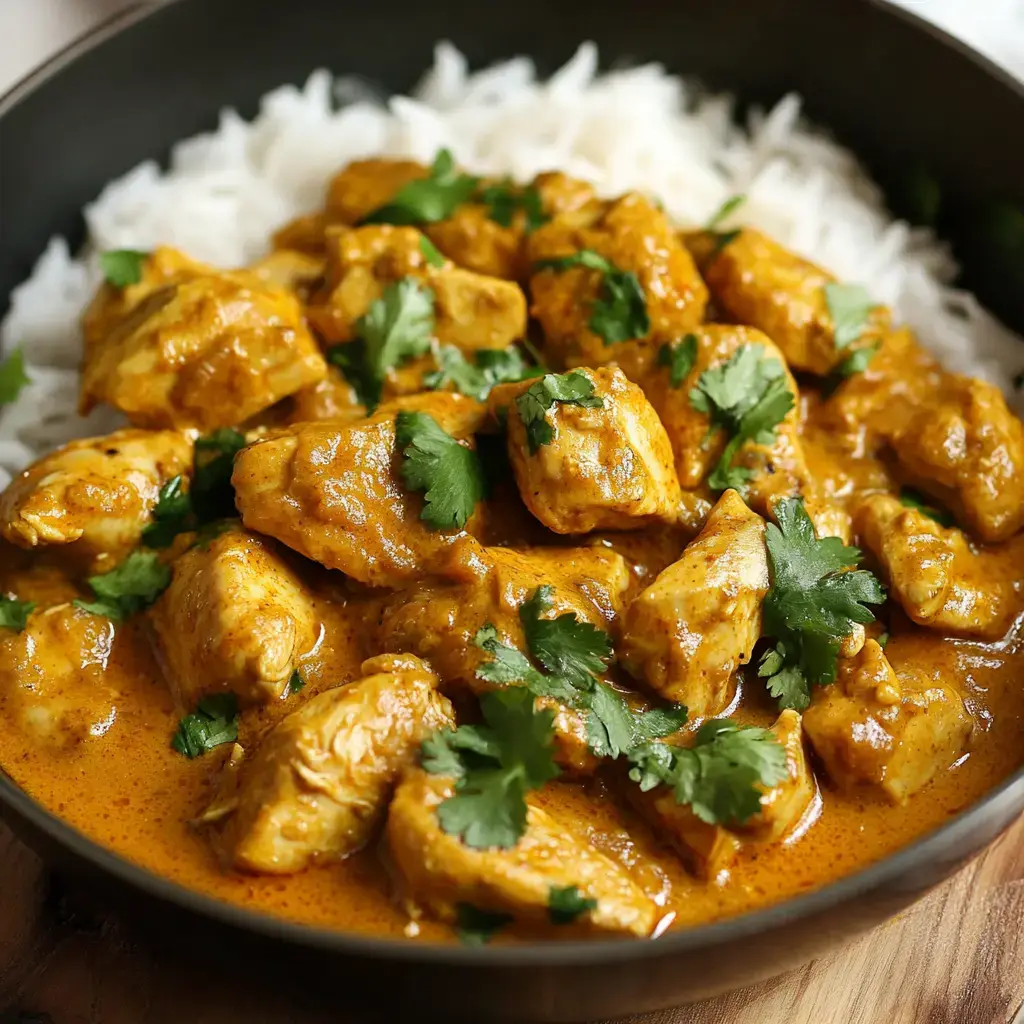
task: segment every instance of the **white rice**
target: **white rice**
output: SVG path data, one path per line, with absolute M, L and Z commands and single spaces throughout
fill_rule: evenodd
M 730 96 L 706 94 L 655 64 L 597 75 L 597 48 L 587 43 L 547 82 L 538 81 L 532 61 L 521 57 L 470 75 L 464 57 L 448 43 L 439 44 L 433 66 L 412 95 L 383 101 L 359 83 L 316 70 L 302 89 L 288 84 L 268 94 L 251 124 L 226 109 L 216 131 L 177 144 L 167 173 L 148 161 L 109 185 L 85 211 L 89 235 L 85 254 L 73 259 L 63 238 L 52 239 L 29 279 L 13 293 L 11 312 L 0 327 L 0 352 L 23 346 L 32 383 L 0 417 L 0 485 L 38 453 L 75 436 L 104 432 L 120 421 L 107 409 L 84 420 L 75 414 L 80 339 L 78 318 L 99 280 L 96 251 L 173 244 L 196 258 L 225 266 L 246 264 L 264 253 L 271 232 L 293 216 L 319 207 L 327 179 L 347 161 L 376 154 L 413 157 L 427 162 L 445 145 L 469 171 L 526 178 L 553 167 L 593 181 L 604 195 L 635 188 L 657 197 L 680 225 L 702 225 L 727 197 L 742 192 L 749 198 L 737 215 L 848 280 L 865 284 L 875 299 L 889 304 L 951 368 L 987 378 L 1012 395 L 1012 378 L 1023 362 L 1019 339 L 978 305 L 972 296 L 948 287 L 957 270 L 947 247 L 929 231 L 891 220 L 880 192 L 851 153 L 800 117 L 801 98 L 787 95 L 770 112 L 754 112 L 745 129 L 735 126 Z

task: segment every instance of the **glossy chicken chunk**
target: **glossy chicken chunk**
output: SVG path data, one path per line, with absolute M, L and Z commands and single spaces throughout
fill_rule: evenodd
M 695 346 L 692 367 L 679 384 L 673 384 L 671 368 L 658 357 L 658 350 L 648 346 L 623 346 L 617 357 L 626 375 L 640 385 L 663 423 L 673 448 L 679 481 L 684 491 L 698 488 L 719 461 L 729 437 L 720 428 L 709 436 L 710 416 L 693 405 L 692 395 L 704 373 L 721 368 L 747 350 L 747 360 L 757 357 L 759 366 L 769 365 L 784 378 L 787 390 L 793 395 L 793 406 L 774 431 L 774 439 L 769 445 L 750 441 L 742 446 L 731 464 L 748 469 L 752 474 L 749 491 L 751 501 L 764 513 L 773 497 L 798 493 L 810 488 L 812 479 L 806 463 L 800 438 L 799 391 L 778 348 L 763 333 L 753 328 L 709 323 L 690 332 L 688 344 Z
M 86 612 L 68 602 L 33 611 L 23 632 L 0 628 L 0 717 L 16 726 L 35 745 L 68 751 L 91 738 L 101 737 L 116 724 L 120 694 L 105 672 L 114 647 L 115 627 L 109 619 Z
M 995 542 L 1009 538 L 1024 525 L 1024 425 L 1010 412 L 1000 391 L 984 381 L 948 374 L 942 388 L 928 396 L 891 438 L 892 446 L 909 480 L 952 510 L 961 526 L 984 541 Z
M 551 609 L 544 617 L 569 613 L 606 630 L 620 610 L 629 578 L 622 556 L 601 549 L 575 548 L 513 550 L 495 547 L 481 549 L 473 545 L 464 557 L 465 580 L 455 583 L 427 580 L 391 596 L 382 605 L 375 621 L 374 641 L 387 651 L 408 650 L 426 659 L 449 687 L 481 692 L 492 686 L 477 677 L 478 668 L 492 657 L 473 642 L 478 631 L 488 623 L 494 626 L 500 641 L 525 652 L 527 647 L 518 609 L 542 586 L 550 586 Z M 577 771 L 592 769 L 595 761 L 588 747 L 586 725 L 580 713 L 544 699 L 540 704 L 555 708 L 556 756 L 561 766 Z
M 529 236 L 528 253 L 531 263 L 565 257 L 588 249 L 611 263 L 617 271 L 635 275 L 642 293 L 650 330 L 639 335 L 656 344 L 675 341 L 702 323 L 708 293 L 691 257 L 663 214 L 640 194 L 631 193 L 594 210 L 589 220 L 580 224 L 580 216 L 557 217 Z M 545 352 L 555 364 L 596 366 L 615 360 L 616 346 L 593 330 L 594 302 L 605 300 L 607 285 L 603 271 L 584 266 L 536 269 L 530 279 L 531 311 L 541 324 L 545 338 Z
M 298 251 L 286 249 L 279 249 L 262 258 L 248 268 L 252 275 L 267 285 L 294 293 L 303 302 L 307 302 L 310 296 L 324 274 L 325 264 L 323 259 Z
M 534 450 L 514 395 L 523 395 L 532 383 L 510 386 L 507 433 L 509 455 L 523 501 L 540 522 L 558 534 L 584 533 L 600 529 L 637 529 L 658 523 L 669 524 L 676 520 L 681 497 L 671 446 L 662 423 L 641 390 L 616 367 L 577 371 L 589 380 L 602 404 L 591 407 L 557 402 L 545 415 L 554 436 Z
M 253 757 L 243 762 L 237 778 L 237 794 L 218 842 L 224 858 L 236 868 L 262 873 L 291 874 L 320 861 L 341 859 L 366 845 L 384 814 L 391 791 L 403 769 L 416 759 L 422 739 L 438 729 L 455 726 L 450 702 L 435 690 L 436 679 L 416 657 L 384 655 L 364 662 L 360 680 L 318 694 L 282 721 L 262 741 Z
M 630 794 L 640 810 L 651 822 L 657 834 L 664 837 L 678 852 L 689 870 L 703 880 L 722 880 L 745 843 L 776 843 L 801 823 L 818 805 L 818 790 L 804 750 L 800 714 L 791 710 L 784 710 L 770 730 L 785 749 L 787 762 L 787 778 L 772 787 L 757 786 L 761 791 L 761 810 L 751 818 L 725 826 L 705 823 L 686 805 L 678 804 L 673 793 L 662 787 L 645 794 L 634 789 Z
M 357 323 L 383 294 L 386 287 L 409 277 L 419 282 L 432 292 L 434 320 L 433 334 L 441 344 L 452 344 L 466 351 L 506 348 L 526 332 L 526 299 L 518 285 L 458 268 L 448 262 L 436 268 L 423 253 L 423 236 L 416 228 L 373 225 L 355 229 L 340 228 L 328 230 L 326 279 L 322 290 L 315 296 L 308 310 L 310 321 L 325 340 L 331 343 L 351 342 L 357 335 Z
M 974 725 L 961 697 L 951 685 L 937 685 L 913 668 L 897 676 L 878 643 L 869 639 L 856 657 L 840 661 L 837 681 L 833 685 L 815 690 L 810 708 L 804 713 L 804 730 L 834 785 L 848 789 L 863 785 L 876 787 L 895 803 L 903 803 L 939 772 L 945 770 L 962 755 Z
M 138 544 L 143 531 L 149 524 L 162 486 L 176 476 L 191 474 L 193 441 L 189 434 L 176 431 L 153 432 L 129 429 L 101 437 L 74 441 L 35 462 L 12 481 L 0 497 L 0 536 L 21 547 L 34 548 L 50 545 L 67 545 L 70 552 L 98 569 L 108 563 L 111 567 Z
M 426 178 L 429 172 L 427 167 L 415 161 L 373 158 L 364 160 L 353 161 L 331 179 L 327 190 L 326 215 L 332 222 L 355 226 L 370 214 L 387 204 L 402 187 L 416 180 Z
M 681 558 L 662 572 L 630 605 L 623 618 L 618 656 L 626 669 L 662 697 L 686 705 L 692 717 L 713 716 L 727 705 L 734 673 L 749 660 L 761 632 L 761 604 L 770 584 L 762 518 L 750 511 L 735 491 L 727 491 L 716 504 L 699 536 L 686 547 Z
M 854 349 L 873 344 L 889 325 L 888 312 L 877 306 L 859 338 L 847 347 L 837 347 L 835 325 L 826 296 L 826 286 L 834 283 L 832 276 L 754 229 L 743 229 L 705 265 L 704 275 L 715 302 L 729 320 L 758 328 L 777 344 L 791 368 L 825 376 Z
M 335 367 L 330 366 L 326 377 L 317 384 L 299 391 L 291 399 L 291 407 L 287 415 L 288 423 L 301 423 L 318 420 L 328 420 L 344 421 L 362 419 L 366 414 L 366 408 L 360 403 L 354 388 Z
M 238 509 L 247 528 L 273 537 L 307 557 L 371 585 L 396 587 L 411 583 L 426 572 L 460 535 L 460 530 L 435 531 L 419 517 L 423 507 L 423 494 L 407 491 L 397 467 L 401 455 L 396 451 L 395 418 L 400 409 L 429 413 L 444 430 L 458 438 L 470 438 L 485 413 L 481 404 L 457 394 L 434 392 L 382 404 L 371 418 L 352 422 L 329 420 L 298 425 L 272 432 L 237 455 L 232 479 Z
M 149 613 L 158 641 L 166 679 L 180 708 L 191 710 L 205 694 L 233 692 L 243 704 L 265 703 L 282 697 L 301 658 L 314 648 L 320 636 L 320 626 L 309 593 L 269 540 L 233 529 L 205 545 L 193 548 L 174 562 L 172 583 Z
M 440 829 L 436 808 L 454 793 L 453 780 L 417 769 L 410 771 L 397 790 L 388 815 L 387 832 L 388 849 L 401 878 L 403 892 L 413 913 L 425 911 L 444 921 L 456 922 L 460 903 L 485 911 L 508 914 L 519 923 L 541 929 L 553 927 L 548 908 L 552 890 L 575 885 L 583 898 L 596 901 L 595 907 L 584 912 L 571 927 L 559 926 L 564 930 L 642 936 L 650 935 L 658 915 L 656 906 L 625 870 L 538 806 L 528 806 L 526 831 L 513 849 L 474 849 Z
M 289 395 L 324 378 L 327 368 L 316 344 L 305 325 L 300 303 L 292 293 L 265 284 L 251 272 L 210 272 L 174 281 L 141 301 L 100 340 L 87 349 L 83 370 L 80 407 L 84 414 L 103 401 L 124 412 L 134 424 L 150 427 L 197 427 L 205 431 L 239 424 Z
M 997 639 L 1004 636 L 1022 605 L 1016 584 L 1024 567 L 1013 573 L 1015 559 L 1007 563 L 1006 553 L 974 551 L 961 530 L 944 528 L 917 509 L 905 507 L 898 498 L 887 495 L 873 495 L 865 499 L 856 512 L 855 526 L 864 546 L 874 555 L 885 573 L 891 592 L 912 620 L 923 626 L 960 635 Z

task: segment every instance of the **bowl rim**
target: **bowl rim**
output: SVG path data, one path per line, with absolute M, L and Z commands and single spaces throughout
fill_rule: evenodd
M 762 908 L 690 928 L 666 932 L 653 942 L 628 938 L 533 942 L 493 947 L 387 938 L 305 924 L 211 896 L 159 875 L 98 843 L 39 803 L 0 766 L 0 803 L 56 846 L 85 861 L 91 868 L 155 899 L 226 926 L 301 947 L 368 959 L 461 967 L 504 967 L 599 966 L 671 956 L 691 949 L 721 945 L 775 929 L 826 910 L 895 880 L 918 864 L 938 859 L 943 850 L 974 832 L 979 819 L 1001 803 L 1010 806 L 1024 802 L 1024 765 L 945 823 L 884 858 L 813 891 Z M 28 96 L 84 54 L 179 0 L 159 0 L 121 10 L 71 42 L 0 95 L 0 120 Z M 1024 101 L 1024 82 L 994 61 L 915 12 L 883 0 L 851 0 L 874 8 L 880 15 L 901 19 L 972 63 Z M 999 836 L 973 855 L 979 857 Z

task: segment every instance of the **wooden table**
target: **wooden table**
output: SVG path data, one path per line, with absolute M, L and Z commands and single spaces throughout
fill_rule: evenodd
M 1024 819 L 997 844 L 952 880 L 900 917 L 840 951 L 787 976 L 695 1006 L 632 1019 L 628 1024 L 1010 1024 L 1024 998 Z M 83 895 L 71 891 L 0 824 L 0 1024 L 300 1024 L 338 1023 L 363 1024 L 355 1016 L 300 1010 L 270 982 L 260 983 L 258 966 L 244 979 L 225 975 L 186 954 L 156 953 L 123 921 L 101 909 L 83 909 Z

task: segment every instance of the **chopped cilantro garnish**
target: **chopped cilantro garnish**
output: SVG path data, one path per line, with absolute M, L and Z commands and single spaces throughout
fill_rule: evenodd
M 436 268 L 442 268 L 445 264 L 445 258 L 430 239 L 425 235 L 421 235 L 419 242 L 420 249 L 428 264 Z
M 508 179 L 502 182 L 481 188 L 479 194 L 479 199 L 487 208 L 488 218 L 503 227 L 510 227 L 517 211 L 522 210 L 524 214 L 526 232 L 531 233 L 545 223 L 550 218 L 545 214 L 539 191 L 531 185 L 519 188 Z
M 100 263 L 102 271 L 107 281 L 115 287 L 122 288 L 139 283 L 142 279 L 143 263 L 149 254 L 145 252 L 125 249 L 107 251 L 101 254 Z
M 0 595 L 0 628 L 5 628 L 17 632 L 21 632 L 26 628 L 29 616 L 36 606 L 35 602 L 26 602 L 9 595 Z
M 628 756 L 633 765 L 629 776 L 645 792 L 661 784 L 671 787 L 678 803 L 688 805 L 699 819 L 711 825 L 741 823 L 760 811 L 762 787 L 769 788 L 783 781 L 788 775 L 786 750 L 770 730 L 716 719 L 704 723 L 696 732 L 692 746 L 682 747 L 653 742 L 635 750 Z
M 167 548 L 177 535 L 187 529 L 192 518 L 192 503 L 189 494 L 183 490 L 184 478 L 179 474 L 166 482 L 160 489 L 157 503 L 153 511 L 153 522 L 142 531 L 142 542 L 150 548 Z
M 302 691 L 306 685 L 305 681 L 299 671 L 295 669 L 290 679 L 286 692 L 286 696 L 290 697 L 295 695 Z
M 473 946 L 483 945 L 490 941 L 496 932 L 513 920 L 512 916 L 506 913 L 487 911 L 468 903 L 461 902 L 456 905 L 456 926 L 459 939 L 464 945 Z
M 955 525 L 955 520 L 949 512 L 930 504 L 926 496 L 911 488 L 903 488 L 900 493 L 900 503 L 908 508 L 913 509 L 944 527 L 951 527 Z
M 709 220 L 706 226 L 707 230 L 712 231 L 716 230 L 739 207 L 746 202 L 746 195 L 742 194 L 732 196 L 725 200 L 722 204 Z
M 115 621 L 121 621 L 148 607 L 156 601 L 170 583 L 172 574 L 170 568 L 159 560 L 159 556 L 153 551 L 135 551 L 113 570 L 105 574 L 89 577 L 88 583 L 97 600 L 89 602 L 75 599 L 75 605 L 91 613 L 105 616 Z
M 422 766 L 429 772 L 456 776 L 455 793 L 438 807 L 438 819 L 445 832 L 459 836 L 466 845 L 477 849 L 514 847 L 526 829 L 527 811 L 525 795 L 560 774 L 552 756 L 554 711 L 536 708 L 533 694 L 521 686 L 484 693 L 480 701 L 483 723 L 435 733 L 423 743 Z
M 435 324 L 433 291 L 413 278 L 406 277 L 387 286 L 380 299 L 373 302 L 366 313 L 356 324 L 358 340 L 333 347 L 328 354 L 330 361 L 337 366 L 356 390 L 361 402 L 371 411 L 380 401 L 382 385 L 389 370 L 428 351 Z
M 236 515 L 235 499 L 231 481 L 235 456 L 247 445 L 244 434 L 232 429 L 222 428 L 198 439 L 195 444 L 194 473 L 189 495 L 196 516 L 202 522 L 220 518 L 228 518 Z
M 542 445 L 550 443 L 554 438 L 554 430 L 547 418 L 547 411 L 557 404 L 570 404 L 588 408 L 604 408 L 604 400 L 595 394 L 593 382 L 582 371 L 572 371 L 561 375 L 547 374 L 516 399 L 517 410 L 525 429 L 530 453 L 534 455 Z
M 689 334 L 676 344 L 664 344 L 659 348 L 657 360 L 659 366 L 669 367 L 670 383 L 673 388 L 679 388 L 695 365 L 698 352 L 698 340 L 696 335 Z
M 441 428 L 433 417 L 425 412 L 399 411 L 396 421 L 396 443 L 403 456 L 401 475 L 409 490 L 425 492 L 424 506 L 420 518 L 435 529 L 462 528 L 485 493 L 485 481 L 477 453 L 462 444 Z
M 17 347 L 0 365 L 0 405 L 13 403 L 20 393 L 23 387 L 32 382 L 25 371 L 24 355 L 21 349 Z
M 880 647 L 884 650 L 888 643 L 890 638 L 889 632 L 883 632 L 878 636 L 876 641 Z
M 608 345 L 646 337 L 650 330 L 650 322 L 643 289 L 635 272 L 619 270 L 606 258 L 591 250 L 585 249 L 569 256 L 538 261 L 535 265 L 535 270 L 552 269 L 557 271 L 578 267 L 600 271 L 603 275 L 601 289 L 591 308 L 591 316 L 587 326 Z
M 519 613 L 529 651 L 550 673 L 562 677 L 575 686 L 586 686 L 593 676 L 602 674 L 612 653 L 611 638 L 606 632 L 568 612 L 553 618 L 542 618 L 543 614 L 552 608 L 553 587 L 543 584 L 521 605 Z
M 206 696 L 200 700 L 195 711 L 181 719 L 171 743 L 172 748 L 189 759 L 193 759 L 223 744 L 235 742 L 238 736 L 238 703 L 235 693 L 220 693 Z
M 827 398 L 844 380 L 863 372 L 870 363 L 881 347 L 881 342 L 875 342 L 869 345 L 856 349 L 836 365 L 823 383 L 822 391 Z
M 596 909 L 598 900 L 584 896 L 576 885 L 570 885 L 563 887 L 553 887 L 549 890 L 548 905 L 549 920 L 556 925 L 567 925 L 572 923 L 581 915 Z
M 837 536 L 818 539 L 801 497 L 778 500 L 773 509 L 779 525 L 769 523 L 765 534 L 772 582 L 763 606 L 763 632 L 776 640 L 776 647 L 765 653 L 758 668 L 772 695 L 778 698 L 781 707 L 802 710 L 809 705 L 812 685 L 828 685 L 835 681 L 840 643 L 857 625 L 873 622 L 875 615 L 865 606 L 885 601 L 884 588 L 870 571 L 854 569 L 862 555 L 857 548 L 845 546 Z
M 441 149 L 437 154 L 427 177 L 412 181 L 401 187 L 388 203 L 367 215 L 360 223 L 371 224 L 415 225 L 440 221 L 450 217 L 459 206 L 470 200 L 478 185 L 478 179 L 457 171 L 452 154 L 446 149 Z
M 460 393 L 481 401 L 485 400 L 494 386 L 501 383 L 518 381 L 538 376 L 540 372 L 538 367 L 527 364 L 518 348 L 513 347 L 500 350 L 482 350 L 475 353 L 474 363 L 469 362 L 460 350 L 454 346 L 444 345 L 438 349 L 436 356 L 439 369 L 424 376 L 424 387 L 428 389 L 441 389 L 450 384 Z
M 824 286 L 826 303 L 834 324 L 835 349 L 842 350 L 859 340 L 867 324 L 872 309 L 874 305 L 866 289 L 859 285 L 829 283 Z
M 746 345 L 735 352 L 726 363 L 704 370 L 689 396 L 693 408 L 710 416 L 709 436 L 717 429 L 723 429 L 729 436 L 729 440 L 707 483 L 715 490 L 742 489 L 752 476 L 750 469 L 731 465 L 741 446 L 749 441 L 768 445 L 774 440 L 776 428 L 794 405 L 795 399 L 788 387 L 783 366 L 777 359 L 767 357 L 758 346 Z

